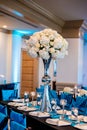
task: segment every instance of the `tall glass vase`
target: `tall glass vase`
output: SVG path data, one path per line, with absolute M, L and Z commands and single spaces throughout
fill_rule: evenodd
M 42 99 L 41 107 L 41 111 L 44 112 L 50 112 L 51 110 L 51 105 L 49 95 L 49 88 L 50 90 L 49 85 L 51 81 L 51 79 L 49 75 L 48 76 L 48 71 L 50 64 L 51 60 L 51 56 L 48 60 L 43 59 L 44 69 L 44 76 L 42 77 L 42 81 L 44 85 L 44 91 Z

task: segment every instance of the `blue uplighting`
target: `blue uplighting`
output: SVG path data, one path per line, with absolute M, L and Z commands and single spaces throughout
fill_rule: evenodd
M 19 12 L 15 10 L 11 11 L 16 15 L 20 17 L 24 17 L 24 15 Z
M 87 40 L 87 33 L 84 33 L 84 39 Z
M 13 30 L 12 33 L 15 34 L 22 36 L 25 35 L 31 35 L 39 30 Z

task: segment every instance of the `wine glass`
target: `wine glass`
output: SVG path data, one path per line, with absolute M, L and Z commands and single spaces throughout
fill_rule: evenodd
M 24 95 L 24 104 L 25 102 L 28 106 L 29 100 L 29 92 L 26 92 L 25 90 Z
M 42 92 L 37 92 L 37 96 L 36 94 L 37 98 L 37 105 L 41 105 L 42 96 Z
M 74 107 L 72 109 L 72 115 L 74 115 L 75 116 L 77 121 L 75 122 L 78 123 L 80 122 L 78 118 L 78 108 Z
M 36 94 L 35 91 L 31 91 L 33 92 L 30 92 L 32 102 L 32 106 L 33 104 L 34 98 Z
M 67 103 L 67 100 L 63 99 L 60 100 L 60 105 L 62 106 L 63 112 L 62 117 L 60 118 L 64 119 L 64 108 Z
M 51 101 L 52 109 L 56 111 L 57 103 L 56 99 L 54 98 L 52 98 Z

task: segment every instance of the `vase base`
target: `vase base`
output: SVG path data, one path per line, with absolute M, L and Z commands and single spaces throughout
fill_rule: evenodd
M 49 75 L 46 75 L 42 77 L 42 82 L 48 84 L 51 82 L 51 79 Z

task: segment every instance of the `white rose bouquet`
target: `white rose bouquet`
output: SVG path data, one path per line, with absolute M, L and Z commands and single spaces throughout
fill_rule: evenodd
M 60 58 L 64 58 L 64 56 L 68 54 L 68 50 L 67 52 L 68 47 L 68 43 L 61 35 L 57 33 L 57 31 L 50 29 L 45 29 L 39 32 L 34 33 L 32 36 L 30 36 L 29 40 L 26 40 L 28 54 L 33 57 L 35 58 L 37 57 L 41 57 L 42 59 L 46 59 L 46 60 L 50 58 L 50 57 L 54 59 Z

